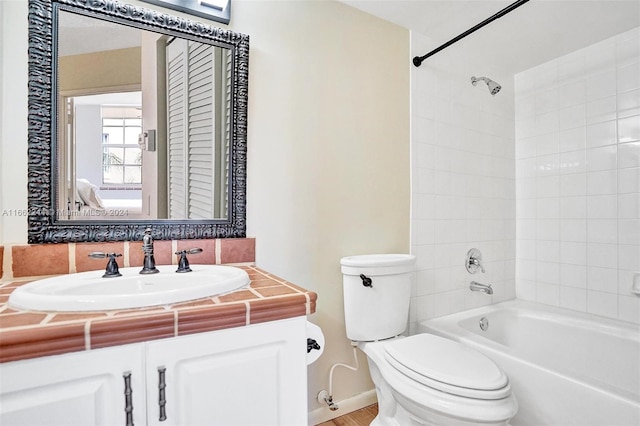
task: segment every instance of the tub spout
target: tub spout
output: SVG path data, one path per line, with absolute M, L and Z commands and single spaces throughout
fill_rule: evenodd
M 483 292 L 487 294 L 493 294 L 493 290 L 491 286 L 491 284 L 485 284 L 479 283 L 475 281 L 471 281 L 470 285 L 470 289 L 473 291 L 478 291 Z

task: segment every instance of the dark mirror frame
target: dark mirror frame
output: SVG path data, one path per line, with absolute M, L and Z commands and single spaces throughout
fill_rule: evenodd
M 141 239 L 145 228 L 151 226 L 154 239 L 244 238 L 246 234 L 246 200 L 247 120 L 249 48 L 249 36 L 112 0 L 29 0 L 28 109 L 28 243 L 41 243 L 128 241 Z M 57 135 L 57 85 L 55 31 L 58 10 L 66 10 L 147 30 L 181 37 L 232 49 L 233 90 L 232 107 L 232 136 L 229 216 L 225 219 L 211 219 L 104 221 L 62 221 L 57 219 L 56 194 L 58 172 L 56 159 Z

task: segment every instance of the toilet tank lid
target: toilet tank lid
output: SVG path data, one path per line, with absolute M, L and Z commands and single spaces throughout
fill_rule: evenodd
M 342 272 L 346 274 L 358 275 L 366 269 L 366 273 L 375 275 L 377 271 L 381 275 L 396 273 L 404 273 L 413 271 L 416 257 L 410 254 L 369 254 L 367 255 L 359 255 L 343 257 L 341 260 Z

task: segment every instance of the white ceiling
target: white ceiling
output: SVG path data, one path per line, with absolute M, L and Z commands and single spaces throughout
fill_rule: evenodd
M 486 68 L 487 63 L 502 76 L 509 76 L 568 53 L 636 27 L 640 27 L 640 0 L 531 0 L 521 6 L 426 60 L 425 64 L 441 55 L 446 55 L 464 59 L 466 65 Z M 515 0 L 338 0 L 344 3 L 420 34 L 429 40 L 429 50 L 437 47 L 510 5 Z M 110 49 L 137 46 L 140 42 L 139 30 L 68 13 L 60 13 L 60 55 L 82 53 L 105 49 L 104 43 L 108 42 Z M 426 50 L 413 53 L 419 55 L 427 54 Z
M 640 0 L 531 0 L 521 6 L 433 56 L 458 54 L 470 61 L 488 61 L 504 75 L 511 75 L 631 29 L 640 26 Z M 342 2 L 423 35 L 433 43 L 431 49 L 436 48 L 498 12 L 516 0 L 339 0 Z M 421 57 L 427 52 L 413 52 Z
M 138 29 L 65 11 L 60 11 L 58 25 L 58 55 L 62 56 L 89 53 L 99 51 L 141 46 L 141 31 Z

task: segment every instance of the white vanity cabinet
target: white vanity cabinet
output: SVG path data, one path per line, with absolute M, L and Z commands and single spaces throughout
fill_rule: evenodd
M 0 364 L 0 426 L 99 426 L 127 425 L 126 405 L 134 408 L 129 413 L 130 424 L 145 424 L 144 404 L 146 399 L 145 394 L 143 351 L 143 344 L 136 344 L 104 349 L 31 359 Z M 125 394 L 126 382 L 130 391 Z
M 302 425 L 307 424 L 306 345 L 306 317 L 264 323 L 238 329 L 226 329 L 212 333 L 191 335 L 175 339 L 157 341 L 149 343 L 147 348 L 148 424 L 160 426 L 215 425 L 244 425 L 251 426 Z M 160 376 L 164 374 L 165 398 L 160 398 Z M 166 399 L 164 410 L 167 419 L 161 421 L 160 399 Z
M 83 425 L 123 425 L 194 426 L 237 425 L 266 426 L 307 424 L 306 340 L 306 317 L 298 317 L 253 325 L 123 346 L 0 364 L 0 422 L 1 426 L 24 425 Z M 127 423 L 126 398 L 131 398 L 133 411 Z M 131 395 L 125 395 L 126 380 L 130 383 Z

